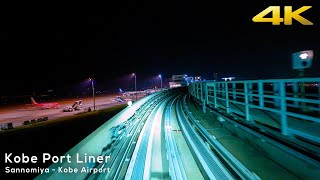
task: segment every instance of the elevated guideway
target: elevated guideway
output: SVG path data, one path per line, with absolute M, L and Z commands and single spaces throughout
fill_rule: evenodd
M 80 173 L 59 173 L 58 170 L 59 167 L 68 168 L 78 168 L 80 171 L 83 167 L 86 168 L 94 168 L 98 166 L 102 166 L 105 168 L 111 168 L 107 172 L 103 173 L 104 175 L 115 174 L 119 174 L 118 169 L 114 170 L 112 168 L 117 166 L 111 166 L 115 163 L 119 163 L 121 160 L 123 164 L 123 159 L 119 160 L 118 157 L 124 157 L 119 154 L 109 155 L 112 154 L 110 151 L 119 153 L 119 151 L 123 149 L 119 146 L 115 146 L 119 144 L 128 146 L 128 152 L 130 148 L 127 141 L 123 142 L 118 139 L 127 139 L 125 136 L 136 137 L 137 130 L 143 128 L 143 123 L 135 120 L 143 119 L 148 117 L 148 113 L 154 108 L 153 102 L 154 103 L 165 95 L 165 93 L 156 93 L 150 95 L 135 102 L 132 106 L 128 107 L 123 110 L 100 127 L 65 154 L 71 156 L 71 164 L 65 161 L 61 163 L 52 164 L 49 168 L 51 173 L 39 175 L 36 179 L 84 179 L 92 177 L 92 173 L 88 172 Z M 76 155 L 84 157 L 85 154 L 97 157 L 97 156 L 104 155 L 110 156 L 109 164 L 83 163 L 76 163 Z M 130 138 L 129 144 L 134 144 L 135 140 Z M 130 128 L 126 128 L 128 131 L 122 131 L 125 127 L 129 126 L 130 124 Z M 126 152 L 121 151 L 122 154 Z
M 320 173 L 319 147 L 316 130 L 319 124 L 319 97 L 315 94 L 320 92 L 318 87 L 312 87 L 308 84 L 320 81 L 319 77 L 307 79 L 248 81 L 215 82 L 211 81 L 191 83 L 188 88 L 176 88 L 162 91 L 148 96 L 136 102 L 119 113 L 66 153 L 72 156 L 72 162 L 75 162 L 76 155 L 81 156 L 85 155 L 109 157 L 108 162 L 72 163 L 63 162 L 51 165 L 49 174 L 40 175 L 35 179 L 182 179 L 267 179 L 276 171 L 277 178 L 292 179 L 310 179 Z M 54 171 L 60 167 L 69 168 L 92 169 L 92 171 L 65 174 Z M 103 172 L 94 172 L 95 169 L 108 169 Z M 298 164 L 305 167 L 298 169 L 293 165 Z M 308 127 L 311 123 L 313 128 L 301 128 Z

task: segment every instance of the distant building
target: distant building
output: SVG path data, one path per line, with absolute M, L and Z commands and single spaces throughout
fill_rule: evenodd
M 195 78 L 194 76 L 194 81 L 201 81 L 201 76 L 196 76 Z
M 189 77 L 185 74 L 181 75 L 173 75 L 172 77 L 172 81 L 170 82 L 169 83 L 170 88 L 180 87 L 184 86 L 188 86 L 190 82 L 191 83 L 193 81 L 193 77 Z

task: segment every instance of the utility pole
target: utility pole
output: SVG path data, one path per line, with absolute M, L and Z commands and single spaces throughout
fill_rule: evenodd
M 136 78 L 136 74 L 134 73 L 131 74 L 134 76 L 135 80 L 135 101 L 137 101 L 137 89 Z
M 90 82 L 91 80 L 92 90 L 93 102 L 94 110 L 94 112 L 96 108 L 95 103 L 95 92 L 94 83 L 92 78 L 89 78 Z

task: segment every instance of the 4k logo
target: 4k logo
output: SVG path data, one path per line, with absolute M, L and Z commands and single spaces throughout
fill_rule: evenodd
M 285 17 L 281 18 L 280 13 L 280 6 L 270 6 L 252 18 L 253 22 L 271 22 L 273 26 L 274 25 L 280 25 L 283 21 L 284 25 L 292 25 L 292 23 L 293 19 L 294 19 L 304 25 L 313 25 L 313 23 L 305 18 L 301 16 L 301 14 L 311 8 L 313 6 L 304 6 L 294 11 L 292 11 L 292 6 L 285 6 L 284 9 L 284 16 Z M 265 16 L 272 12 L 272 17 L 270 18 L 265 18 Z

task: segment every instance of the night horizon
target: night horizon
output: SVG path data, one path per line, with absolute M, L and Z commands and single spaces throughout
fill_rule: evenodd
M 216 12 L 210 5 L 185 2 L 183 4 L 173 3 L 169 6 L 155 3 L 133 3 L 129 5 L 110 5 L 107 10 L 103 11 L 104 15 L 81 15 L 69 14 L 36 16 L 25 14 L 21 12 L 6 20 L 7 28 L 1 30 L 2 42 L 2 58 L 6 65 L 6 70 L 1 71 L 1 76 L 5 77 L 2 82 L 7 87 L 0 90 L 1 96 L 14 95 L 20 95 L 38 90 L 61 89 L 70 90 L 86 79 L 91 77 L 96 79 L 97 86 L 102 89 L 113 91 L 119 88 L 129 89 L 133 87 L 133 83 L 122 78 L 134 72 L 138 75 L 138 87 L 155 86 L 160 82 L 149 82 L 152 77 L 162 74 L 165 80 L 176 74 L 187 74 L 193 76 L 201 76 L 207 79 L 213 79 L 213 73 L 218 73 L 220 77 L 229 76 L 234 76 L 238 79 L 264 79 L 289 78 L 295 75 L 291 68 L 291 54 L 303 50 L 313 50 L 315 54 L 312 67 L 306 71 L 306 76 L 312 77 L 320 75 L 319 50 L 319 34 L 317 18 L 312 14 L 316 12 L 316 6 L 302 14 L 316 24 L 312 26 L 304 26 L 295 21 L 292 26 L 274 26 L 269 23 L 253 23 L 251 18 L 267 7 L 267 3 L 240 3 L 237 9 L 230 9 L 224 13 Z M 253 8 L 242 9 L 249 5 Z M 299 7 L 302 3 L 298 3 L 295 7 Z
M 0 126 L 1 158 L 0 179 L 34 179 L 38 180 L 71 179 L 123 179 L 127 180 L 150 179 L 204 180 L 208 179 L 229 180 L 239 179 L 262 180 L 268 179 L 313 180 L 320 175 L 320 14 L 320 3 L 316 1 L 289 0 L 253 1 L 140 1 L 125 1 L 108 1 L 92 6 L 87 2 L 28 2 L 2 6 L 0 37 L 1 76 L 0 101 Z

